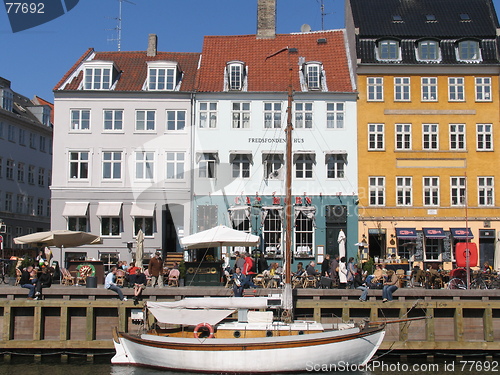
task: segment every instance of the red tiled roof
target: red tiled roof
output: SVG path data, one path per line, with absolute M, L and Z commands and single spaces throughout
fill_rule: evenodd
M 121 74 L 115 87 L 114 91 L 142 91 L 143 86 L 147 78 L 147 62 L 163 60 L 177 62 L 184 73 L 180 91 L 194 91 L 195 87 L 197 69 L 200 53 L 194 53 L 158 52 L 156 56 L 147 56 L 146 51 L 126 52 L 96 52 L 93 61 L 113 61 Z M 83 78 L 82 72 L 78 72 L 80 73 L 67 84 L 64 90 L 77 90 Z M 65 76 L 65 78 L 55 87 L 56 91 L 79 66 L 74 66 Z
M 94 51 L 93 48 L 89 48 L 77 61 L 72 67 L 61 79 L 56 85 L 53 90 L 55 91 L 59 89 L 63 83 L 67 80 L 71 73 L 73 73 L 78 67 L 82 62 L 84 60 Z
M 276 92 L 286 91 L 290 80 L 289 67 L 293 68 L 292 78 L 294 90 L 300 91 L 299 75 L 297 74 L 299 57 L 304 57 L 306 62 L 314 61 L 321 62 L 326 73 L 328 92 L 354 92 L 352 85 L 348 64 L 344 39 L 344 33 L 340 30 L 294 34 L 277 34 L 275 39 L 257 39 L 255 35 L 231 36 L 206 36 L 204 40 L 201 65 L 198 78 L 198 92 L 218 92 L 223 91 L 224 83 L 224 70 L 227 62 L 236 60 L 244 62 L 248 68 L 248 91 L 257 92 Z M 286 51 L 266 59 L 269 56 L 286 47 L 297 48 L 298 53 L 290 53 Z M 326 39 L 326 43 L 317 43 L 319 38 Z
M 40 97 L 35 95 L 34 100 L 35 104 L 42 105 L 46 105 L 50 107 L 51 111 L 51 122 L 53 125 L 54 121 L 54 104 Z

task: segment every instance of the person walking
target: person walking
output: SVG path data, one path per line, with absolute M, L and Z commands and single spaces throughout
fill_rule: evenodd
M 163 287 L 163 262 L 161 259 L 161 253 L 160 251 L 156 251 L 154 257 L 153 256 L 149 262 L 148 267 L 149 276 L 150 274 L 151 278 L 151 286 L 154 288 L 157 282 L 158 287 L 161 288 Z
M 120 287 L 115 283 L 116 277 L 117 267 L 113 266 L 110 271 L 107 275 L 105 279 L 105 289 L 108 289 L 113 291 L 118 294 L 120 300 L 123 301 L 127 301 L 127 299 L 123 294 Z
M 256 275 L 255 268 L 255 263 L 252 257 L 247 253 L 245 253 L 245 260 L 242 272 L 245 277 L 244 288 L 247 287 L 256 288 L 256 286 L 253 281 L 253 277 Z

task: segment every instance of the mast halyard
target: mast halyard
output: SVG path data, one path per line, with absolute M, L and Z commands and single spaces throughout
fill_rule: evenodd
M 292 107 L 293 97 L 292 76 L 293 70 L 290 66 L 290 78 L 288 90 L 287 123 L 286 130 L 286 156 L 285 161 L 286 165 L 285 194 L 285 253 L 285 283 L 282 297 L 283 299 L 283 320 L 290 323 L 293 319 L 293 302 L 292 295 L 291 272 L 292 242 L 292 230 L 291 226 L 292 218 L 292 190 L 291 186 L 292 180 L 292 133 L 293 129 L 292 120 Z

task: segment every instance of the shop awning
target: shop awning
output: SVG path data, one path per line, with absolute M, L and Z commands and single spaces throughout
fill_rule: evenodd
M 396 228 L 396 236 L 398 239 L 409 240 L 416 240 L 417 238 L 417 233 L 416 228 Z
M 141 202 L 139 203 L 133 202 L 132 205 L 130 216 L 135 217 L 153 217 L 155 211 L 156 203 L 150 202 Z
M 446 237 L 444 232 L 443 228 L 423 228 L 424 234 L 426 238 L 431 239 L 443 239 Z
M 99 202 L 98 205 L 96 216 L 103 217 L 117 217 L 121 215 L 122 202 Z
M 89 202 L 66 202 L 63 211 L 62 216 L 67 217 L 86 217 L 87 215 L 88 208 L 89 204 Z
M 470 228 L 450 228 L 451 233 L 453 238 L 456 239 L 473 239 L 474 237 L 472 233 Z

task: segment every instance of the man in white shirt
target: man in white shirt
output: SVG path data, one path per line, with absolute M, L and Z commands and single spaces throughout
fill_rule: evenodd
M 113 291 L 117 293 L 121 301 L 127 301 L 127 299 L 123 294 L 120 287 L 115 283 L 117 269 L 116 267 L 112 267 L 110 271 L 107 275 L 105 279 L 105 288 Z

